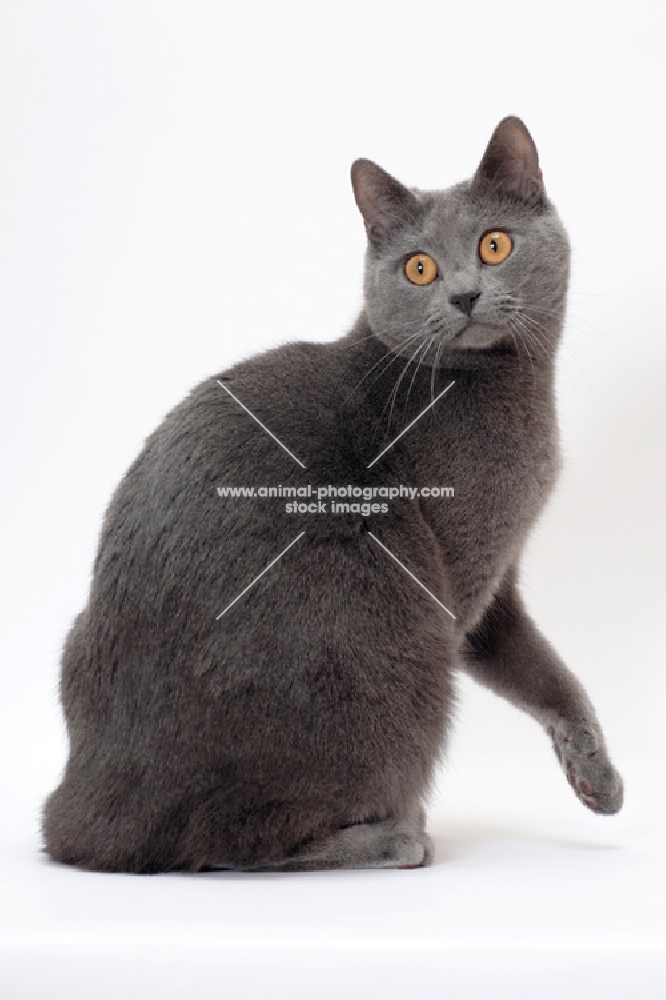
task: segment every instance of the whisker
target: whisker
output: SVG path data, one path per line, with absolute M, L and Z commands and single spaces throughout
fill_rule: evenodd
M 588 389 L 592 392 L 592 387 L 585 372 L 574 353 L 565 342 L 560 345 L 560 352 L 559 356 L 566 361 L 573 361 L 578 371 L 582 376 Z M 526 315 L 523 318 L 524 323 L 531 328 L 532 337 L 537 337 L 537 331 L 541 331 L 541 336 L 546 337 L 548 336 L 547 328 L 530 316 Z M 557 353 L 553 347 L 552 352 L 552 357 L 555 357 Z
M 513 317 L 525 334 L 528 346 L 531 340 L 536 346 L 538 355 L 540 349 L 547 358 L 554 359 L 556 353 L 554 347 L 549 344 L 546 335 L 536 327 L 533 324 L 529 317 L 521 313 L 518 313 Z
M 388 369 L 401 355 L 390 348 L 378 361 L 376 361 L 344 399 L 342 403 L 346 403 L 378 366 L 391 355 L 391 359 L 377 377 L 381 377 Z M 420 335 L 422 331 L 418 330 L 403 342 L 400 346 L 401 351 L 405 347 Z M 368 385 L 368 390 L 374 383 L 376 379 Z
M 408 388 L 403 411 L 403 420 L 406 419 L 407 407 L 410 394 L 422 362 L 425 358 L 435 338 L 434 334 L 428 342 L 427 346 L 423 354 L 419 359 Z
M 339 341 L 325 341 L 322 343 L 329 343 L 334 346 L 339 350 L 347 350 L 361 345 L 369 340 L 379 340 L 374 332 L 364 337 L 350 339 L 349 343 L 342 343 Z
M 532 395 L 532 399 L 534 399 L 536 392 L 536 377 L 533 360 L 529 348 L 529 346 L 524 335 L 521 331 L 520 321 L 518 315 L 512 317 L 516 335 L 525 348 L 526 353 L 529 360 L 531 371 L 533 392 Z
M 441 338 L 436 351 L 434 362 L 431 369 L 431 378 L 430 382 L 431 392 L 431 402 L 434 402 L 435 379 L 436 375 L 438 362 L 444 347 L 444 342 Z
M 413 360 L 423 347 L 423 341 L 417 347 L 410 358 L 407 362 L 395 384 L 393 389 L 384 406 L 380 415 L 380 419 L 382 418 L 386 408 L 390 400 L 390 407 L 387 426 L 387 431 L 390 427 L 392 414 L 398 391 L 401 383 L 409 367 Z

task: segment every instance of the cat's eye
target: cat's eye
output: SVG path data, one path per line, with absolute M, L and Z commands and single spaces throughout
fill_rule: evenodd
M 512 251 L 513 247 L 513 243 L 511 238 L 506 232 L 497 230 L 486 233 L 481 239 L 479 245 L 479 256 L 484 263 L 492 265 L 501 263 L 508 258 Z
M 433 282 L 437 276 L 438 271 L 436 262 L 430 256 L 426 254 L 419 253 L 412 256 L 405 262 L 405 274 L 409 281 L 417 285 L 427 285 Z

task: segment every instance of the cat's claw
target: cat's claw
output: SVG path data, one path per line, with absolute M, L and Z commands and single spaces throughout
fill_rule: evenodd
M 573 790 L 581 802 L 592 811 L 602 814 L 615 814 L 621 809 L 623 802 L 623 785 L 621 777 L 609 760 L 601 735 L 590 726 L 560 720 L 547 728 L 557 757 Z

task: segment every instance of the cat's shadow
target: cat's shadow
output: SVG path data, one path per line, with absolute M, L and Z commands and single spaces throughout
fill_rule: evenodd
M 443 865 L 460 858 L 480 848 L 509 844 L 569 850 L 600 851 L 619 850 L 619 845 L 565 837 L 557 834 L 551 835 L 521 826 L 495 823 L 482 823 L 470 821 L 430 824 L 428 831 L 435 845 L 435 865 Z

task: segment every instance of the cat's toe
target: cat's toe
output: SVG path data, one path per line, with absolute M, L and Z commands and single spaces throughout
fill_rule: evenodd
M 432 838 L 427 834 L 423 833 L 420 837 L 424 847 L 424 854 L 422 864 L 423 867 L 433 866 L 435 859 L 435 847 Z
M 597 772 L 591 782 L 583 778 L 580 783 L 583 794 L 591 799 L 591 803 L 585 802 L 593 811 L 609 815 L 617 813 L 622 807 L 624 795 L 622 778 L 608 761 Z
M 402 863 L 395 865 L 400 869 L 410 869 L 433 866 L 434 862 L 435 852 L 434 843 L 429 835 L 422 833 L 418 840 L 418 844 L 414 844 L 410 846 L 409 850 L 412 855 L 411 861 L 406 864 L 403 856 Z
M 623 802 L 623 785 L 621 777 L 608 758 L 601 735 L 590 726 L 578 725 L 570 725 L 560 722 L 559 726 L 551 726 L 548 730 L 558 759 L 565 772 L 568 781 L 580 801 L 589 809 L 599 814 L 615 814 L 621 809 Z
M 382 856 L 382 861 L 387 867 L 410 868 L 420 867 L 424 864 L 425 850 L 423 844 L 415 838 L 405 835 L 396 835 L 386 846 Z
M 398 822 L 384 835 L 383 842 L 379 846 L 379 856 L 376 862 L 376 867 L 415 868 L 422 867 L 429 863 L 434 851 L 431 839 L 425 833 L 415 834 L 410 825 Z

